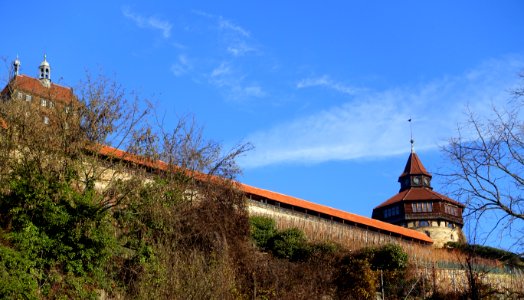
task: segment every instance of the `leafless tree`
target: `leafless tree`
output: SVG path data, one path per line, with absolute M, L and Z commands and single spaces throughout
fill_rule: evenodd
M 515 238 L 517 247 L 523 247 L 524 219 L 524 124 L 523 113 L 524 95 L 523 88 L 517 88 L 511 91 L 511 96 L 504 106 L 491 106 L 491 113 L 489 117 L 481 116 L 468 109 L 465 125 L 459 128 L 457 137 L 451 139 L 449 144 L 443 150 L 448 156 L 452 164 L 452 169 L 447 175 L 456 192 L 459 199 L 466 203 L 468 211 L 465 216 L 484 224 L 488 216 L 496 216 L 495 224 L 490 228 L 489 234 L 496 232 L 508 234 Z M 524 73 L 520 78 L 524 79 Z

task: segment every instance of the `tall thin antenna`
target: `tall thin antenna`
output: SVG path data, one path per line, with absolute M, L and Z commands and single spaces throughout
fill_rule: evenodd
M 414 146 L 413 131 L 412 124 L 412 120 L 411 116 L 408 120 L 408 121 L 410 125 L 410 134 L 411 140 L 410 138 L 411 148 L 411 153 L 414 153 Z

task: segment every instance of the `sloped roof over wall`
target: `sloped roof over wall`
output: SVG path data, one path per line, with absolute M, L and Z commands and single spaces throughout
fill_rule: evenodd
M 434 241 L 423 233 L 403 227 L 347 212 L 297 198 L 279 193 L 255 187 L 241 183 L 237 183 L 238 188 L 249 196 L 250 195 L 257 196 L 314 212 L 342 219 L 349 223 L 354 223 L 363 227 L 367 227 L 375 231 L 380 231 L 400 236 L 406 239 L 416 240 L 423 243 L 430 244 Z M 161 161 L 151 161 L 115 148 L 107 146 L 101 146 L 98 151 L 100 154 L 117 158 L 148 167 L 165 171 L 168 170 L 168 164 Z M 196 177 L 201 179 L 208 175 L 198 173 Z
M 314 212 L 316 212 L 344 220 L 349 223 L 353 223 L 370 228 L 372 230 L 385 232 L 401 236 L 404 238 L 417 240 L 426 243 L 433 243 L 433 240 L 423 233 L 403 227 L 384 222 L 333 208 L 275 192 L 258 188 L 244 184 L 240 184 L 241 189 L 247 194 L 257 195 L 268 199 L 276 201 L 296 207 L 302 208 Z
M 310 211 L 319 213 L 337 218 L 366 227 L 375 231 L 381 231 L 400 236 L 406 239 L 416 240 L 423 243 L 429 244 L 434 243 L 432 239 L 423 233 L 403 227 L 347 212 L 301 199 L 275 192 L 255 187 L 242 183 L 238 183 L 239 189 L 248 195 L 254 195 Z M 98 149 L 100 154 L 125 160 L 148 167 L 165 171 L 168 170 L 168 164 L 161 161 L 151 161 L 115 148 L 107 146 L 103 146 Z M 202 179 L 207 175 L 199 173 L 196 177 Z

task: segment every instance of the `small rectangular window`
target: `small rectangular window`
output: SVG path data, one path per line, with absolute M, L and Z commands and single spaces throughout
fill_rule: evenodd
M 457 207 L 449 205 L 445 205 L 445 211 L 446 213 L 451 215 L 458 216 L 459 214 L 459 209 Z
M 23 93 L 19 92 L 16 93 L 16 98 L 20 100 L 23 98 Z
M 49 117 L 48 116 L 44 116 L 43 123 L 44 121 L 44 124 L 48 125 L 49 123 Z
M 25 96 L 25 101 L 30 102 L 32 101 L 32 96 L 27 94 Z
M 48 107 L 50 108 L 54 108 L 54 102 L 50 100 L 48 102 Z
M 47 105 L 47 99 L 41 98 L 41 105 L 42 107 L 46 107 Z

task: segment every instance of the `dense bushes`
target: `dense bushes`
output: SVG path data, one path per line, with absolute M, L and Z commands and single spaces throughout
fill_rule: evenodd
M 268 248 L 268 241 L 275 235 L 277 231 L 274 219 L 263 217 L 258 216 L 254 216 L 249 218 L 250 226 L 250 234 L 255 243 L 260 249 L 267 250 Z
M 300 230 L 296 228 L 292 228 L 281 230 L 276 229 L 275 221 L 271 218 L 258 216 L 254 216 L 249 218 L 250 226 L 250 235 L 256 246 L 263 250 L 271 252 L 274 257 L 288 259 L 292 261 L 306 261 L 313 257 L 317 257 L 326 254 L 332 254 L 336 252 L 339 246 L 328 242 L 320 243 L 309 243 L 304 233 Z
M 100 209 L 100 200 L 92 189 L 86 189 L 81 192 L 72 188 L 71 182 L 62 180 L 53 174 L 44 173 L 35 168 L 25 168 L 21 167 L 14 170 L 0 183 L 5 187 L 0 195 L 0 211 L 2 231 L 0 241 L 9 248 L 3 246 L 1 260 L 4 273 L 2 282 L 9 282 L 16 286 L 16 282 L 22 281 L 24 288 L 17 288 L 20 294 L 12 294 L 15 298 L 23 295 L 35 297 L 40 293 L 74 297 L 92 295 L 92 289 L 88 286 L 98 285 L 102 288 L 106 279 L 104 267 L 114 249 L 115 241 L 108 213 Z M 65 282 L 79 284 L 71 289 L 65 288 L 57 289 Z M 9 289 L 13 285 L 5 285 L 4 289 Z
M 187 182 L 162 175 L 151 177 L 147 185 L 132 179 L 125 181 L 116 180 L 107 188 L 119 197 L 119 205 L 109 209 L 102 193 L 91 187 L 80 189 L 74 188 L 77 177 L 72 176 L 67 180 L 33 168 L 14 169 L 0 184 L 5 187 L 0 194 L 0 298 L 95 298 L 103 290 L 110 295 L 125 295 L 130 298 L 171 298 L 175 295 L 192 296 L 197 299 L 214 297 L 225 298 L 237 287 L 236 276 L 236 259 L 243 260 L 243 250 L 248 244 L 248 224 L 241 194 L 234 187 L 201 181 L 192 188 L 199 191 L 198 201 L 194 201 L 184 194 Z
M 355 252 L 347 250 L 338 245 L 327 243 L 312 243 L 308 242 L 303 232 L 295 228 L 277 231 L 274 220 L 259 216 L 250 218 L 251 230 L 251 236 L 256 245 L 262 249 L 271 253 L 274 258 L 287 260 L 286 264 L 293 264 L 305 272 L 318 272 L 323 273 L 322 277 L 310 276 L 308 283 L 313 286 L 322 284 L 323 288 L 316 289 L 324 293 L 318 293 L 318 297 L 329 295 L 341 299 L 374 299 L 376 292 L 380 290 L 382 280 L 385 293 L 389 295 L 406 295 L 409 288 L 415 280 L 406 273 L 408 266 L 408 256 L 400 246 L 392 244 L 376 247 L 365 248 Z M 314 271 L 310 269 L 313 265 L 318 269 Z

